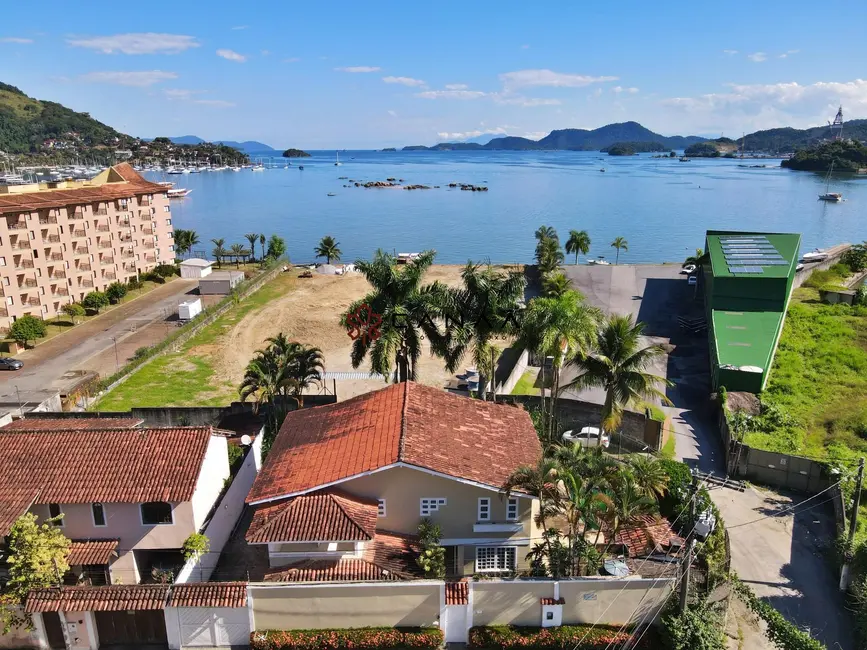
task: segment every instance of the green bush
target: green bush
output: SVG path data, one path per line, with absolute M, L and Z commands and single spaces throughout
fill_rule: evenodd
M 433 650 L 443 644 L 443 631 L 435 628 L 356 628 L 354 629 L 320 630 L 294 630 L 286 631 L 272 630 L 252 633 L 250 646 L 251 650 L 341 650 L 345 649 L 360 650 Z
M 71 318 L 74 325 L 76 320 L 76 319 L 85 316 L 86 312 L 84 308 L 81 304 L 75 303 L 70 303 L 65 305 L 60 309 L 63 313 Z
M 144 346 L 135 350 L 134 355 L 133 353 L 132 359 L 137 360 L 146 358 L 149 354 L 151 350 L 151 346 Z
M 126 296 L 128 292 L 128 288 L 124 283 L 118 282 L 113 282 L 107 286 L 105 293 L 111 303 L 116 304 Z
M 859 576 L 850 586 L 849 592 L 850 608 L 853 613 L 858 644 L 858 647 L 867 647 L 867 576 Z
M 92 291 L 86 295 L 82 301 L 82 305 L 87 309 L 89 309 L 99 313 L 100 309 L 109 305 L 109 298 L 105 293 L 98 291 Z
M 154 268 L 152 272 L 160 277 L 167 278 L 171 277 L 175 275 L 179 275 L 179 270 L 176 266 L 169 264 L 159 264 Z
M 859 272 L 867 270 L 867 244 L 855 244 L 848 250 L 844 254 L 841 259 L 841 262 L 849 267 L 854 272 Z
M 725 650 L 727 646 L 722 615 L 717 607 L 712 606 L 705 601 L 701 601 L 689 606 L 681 616 L 677 610 L 676 606 L 671 608 L 670 613 L 662 619 L 662 637 L 665 643 L 666 650 Z
M 129 290 L 135 290 L 142 289 L 144 285 L 143 281 L 137 278 L 130 278 L 127 282 L 127 286 Z
M 825 270 L 815 270 L 803 284 L 804 287 L 808 287 L 816 289 L 829 289 L 843 286 L 843 282 L 852 274 L 852 270 L 846 264 L 838 263 Z
M 166 281 L 164 277 L 152 271 L 148 273 L 143 276 L 145 280 L 153 282 L 157 284 L 164 284 Z
M 629 639 L 632 634 L 624 629 L 602 626 L 566 626 L 546 628 L 508 626 L 474 627 L 470 631 L 468 648 L 500 649 L 508 650 L 517 648 L 539 650 L 602 650 L 612 647 L 619 647 Z M 642 643 L 638 648 L 649 648 L 649 643 Z
M 240 445 L 229 443 L 228 446 L 228 457 L 230 468 L 230 473 L 233 474 L 237 472 L 243 462 L 246 453 L 245 448 Z
M 9 333 L 10 338 L 26 346 L 28 342 L 46 336 L 46 326 L 44 321 L 29 314 L 25 314 L 17 319 L 10 328 Z

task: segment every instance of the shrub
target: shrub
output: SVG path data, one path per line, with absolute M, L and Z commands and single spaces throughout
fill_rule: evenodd
M 441 579 L 445 577 L 445 548 L 440 545 L 441 531 L 440 527 L 428 518 L 423 518 L 418 527 L 420 552 L 416 560 L 417 565 L 423 570 L 425 577 Z
M 182 551 L 185 561 L 196 560 L 203 555 L 208 553 L 210 549 L 210 542 L 206 535 L 199 533 L 191 533 L 182 545 Z
M 231 444 L 228 444 L 228 457 L 230 468 L 230 473 L 235 474 L 242 464 L 246 454 L 246 450 L 241 445 Z
M 61 311 L 72 319 L 73 324 L 75 324 L 77 318 L 85 317 L 85 310 L 83 306 L 77 303 L 71 303 L 63 306 Z
M 92 291 L 86 295 L 82 301 L 82 305 L 87 309 L 91 309 L 98 314 L 101 308 L 109 305 L 109 298 L 105 293 L 98 291 Z
M 152 272 L 157 275 L 164 278 L 172 277 L 174 275 L 179 274 L 178 268 L 173 265 L 167 264 L 159 264 L 154 268 Z
M 677 612 L 676 606 L 671 608 L 671 612 L 662 619 L 662 636 L 668 650 L 726 650 L 726 640 L 722 617 L 718 609 L 703 600 L 689 606 L 682 615 Z
M 475 627 L 470 630 L 468 647 L 473 648 L 501 648 L 505 650 L 516 648 L 531 648 L 535 650 L 603 650 L 612 646 L 619 647 L 629 639 L 631 634 L 624 630 L 602 626 L 566 626 L 546 628 L 503 626 L 494 626 L 490 627 Z M 649 647 L 647 642 L 637 647 Z
M 117 304 L 123 297 L 127 295 L 128 289 L 124 283 L 118 282 L 112 282 L 106 289 L 105 293 L 111 303 Z
M 849 267 L 854 272 L 860 272 L 867 269 L 867 244 L 855 244 L 848 250 L 844 254 L 841 259 L 841 262 Z
M 16 320 L 9 329 L 9 336 L 16 341 L 26 346 L 29 341 L 44 337 L 46 334 L 46 326 L 44 321 L 29 314 L 25 314 Z
M 143 276 L 145 280 L 153 282 L 157 284 L 164 284 L 166 279 L 162 276 L 154 272 L 149 272 Z
M 151 351 L 151 346 L 144 346 L 137 349 L 134 353 L 131 359 L 137 360 L 142 359 L 147 357 Z
M 143 281 L 137 278 L 130 278 L 127 282 L 127 286 L 129 290 L 135 290 L 142 289 L 144 285 Z
M 354 629 L 320 630 L 298 630 L 284 631 L 274 630 L 252 633 L 250 646 L 251 650 L 340 650 L 344 649 L 363 650 L 401 650 L 406 649 L 433 650 L 443 644 L 443 633 L 440 629 L 430 628 L 356 628 Z

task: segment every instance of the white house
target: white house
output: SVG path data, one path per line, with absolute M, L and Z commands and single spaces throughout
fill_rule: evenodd
M 213 262 L 199 258 L 191 258 L 180 263 L 180 269 L 181 277 L 187 279 L 198 279 L 203 278 L 211 274 Z

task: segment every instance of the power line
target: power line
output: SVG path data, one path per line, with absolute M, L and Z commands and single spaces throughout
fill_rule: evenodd
M 801 506 L 824 493 L 839 485 L 841 481 L 838 481 L 827 488 L 810 497 L 809 498 L 781 511 L 746 522 L 731 526 L 727 526 L 728 530 L 752 524 L 770 518 L 781 516 L 792 510 Z M 832 497 L 813 506 L 823 504 L 834 499 L 836 497 Z

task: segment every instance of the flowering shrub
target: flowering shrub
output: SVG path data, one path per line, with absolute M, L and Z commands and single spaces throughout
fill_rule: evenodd
M 250 650 L 389 650 L 393 649 L 430 650 L 437 648 L 443 644 L 443 632 L 435 628 L 359 628 L 355 629 L 323 630 L 301 630 L 252 632 Z
M 469 647 L 480 649 L 501 649 L 532 648 L 532 650 L 604 650 L 611 647 L 619 647 L 629 639 L 632 634 L 618 629 L 601 626 L 565 626 L 547 628 L 500 626 L 492 627 L 475 627 L 470 630 Z M 648 634 L 636 648 L 650 649 Z

